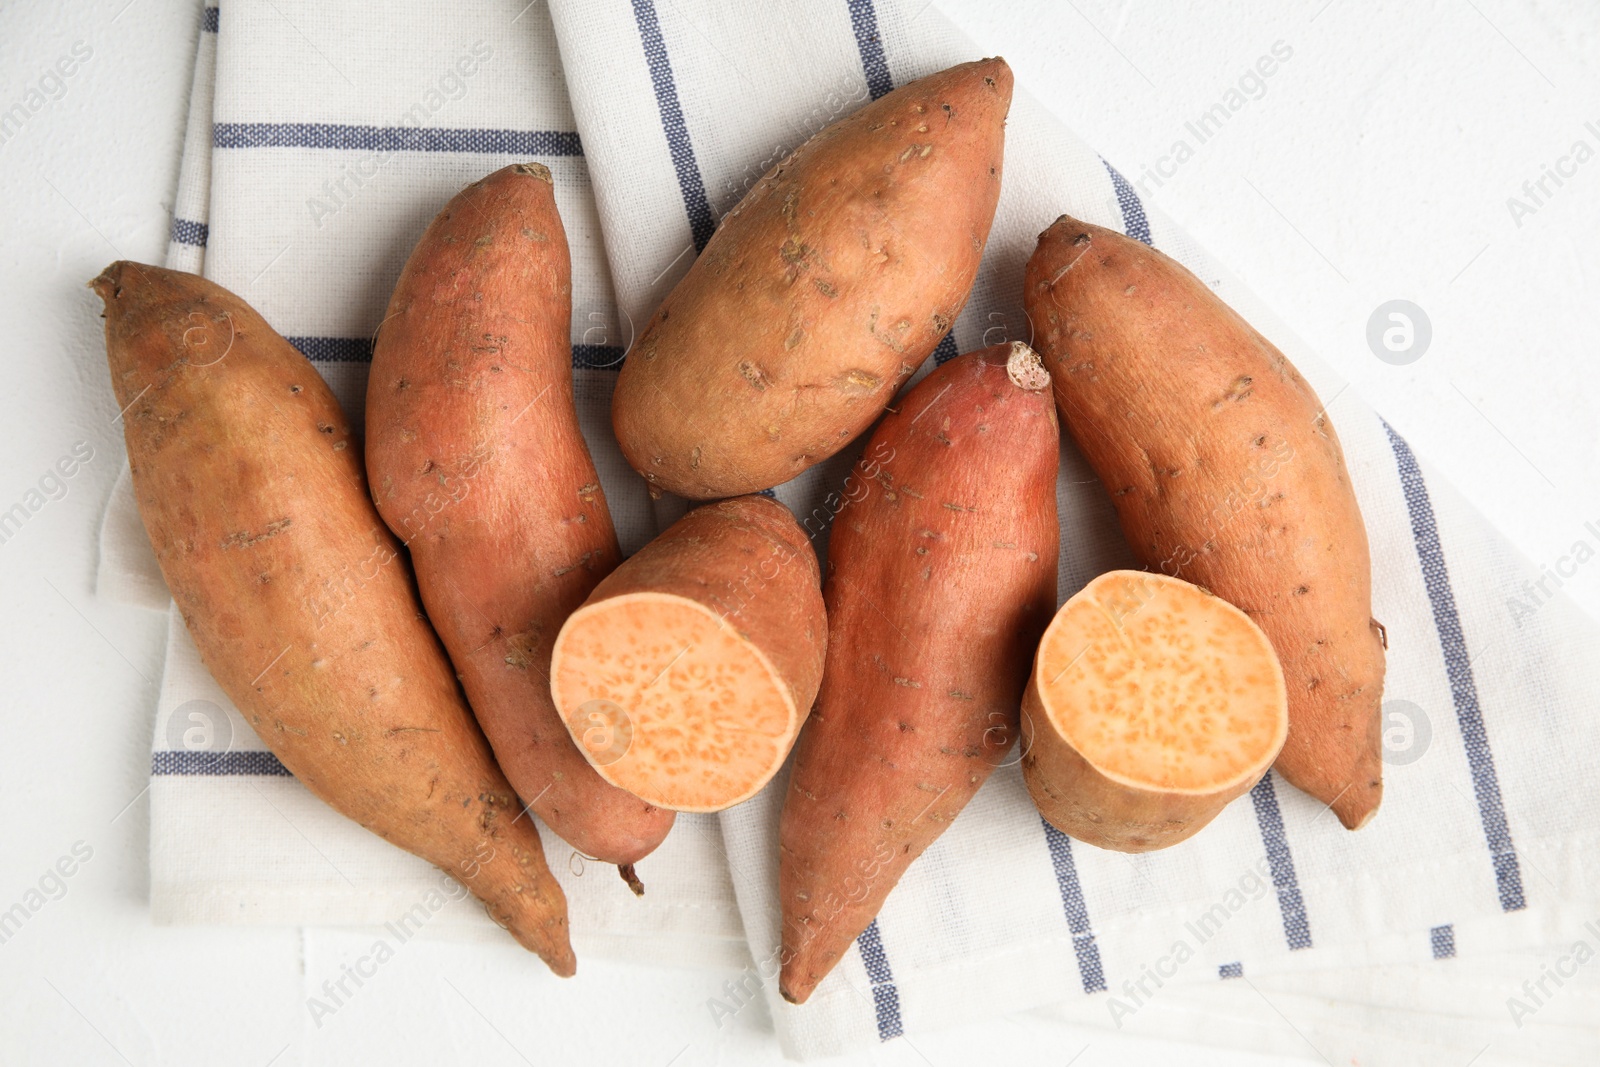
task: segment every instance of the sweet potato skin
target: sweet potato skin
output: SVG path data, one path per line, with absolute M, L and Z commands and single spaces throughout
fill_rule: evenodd
M 754 495 L 706 504 L 689 512 L 600 582 L 583 606 L 587 608 L 612 598 L 647 592 L 678 596 L 698 602 L 720 616 L 766 655 L 787 689 L 797 716 L 796 731 L 811 709 L 822 678 L 828 634 L 818 560 L 809 540 L 785 505 L 764 496 Z M 556 691 L 560 638 L 552 667 L 552 689 Z M 576 709 L 562 707 L 558 690 L 553 697 L 565 718 Z
M 904 86 L 824 129 L 770 171 L 726 217 L 690 270 L 663 302 L 628 355 L 614 397 L 613 424 L 627 460 L 653 485 L 696 500 L 774 487 L 838 451 L 872 422 L 948 331 L 967 298 L 989 232 L 1000 188 L 1005 120 L 1013 79 L 1003 59 L 961 64 Z
M 1036 725 L 1045 721 L 1035 679 L 1031 679 L 1022 703 L 1023 768 L 1033 800 L 1047 821 L 1065 834 L 1098 847 L 1131 853 L 1159 850 L 1187 839 L 1210 823 L 1223 808 L 1253 787 L 1259 776 L 1230 789 L 1202 797 L 1135 788 L 1109 779 L 1051 730 Z
M 423 234 L 397 284 L 376 343 L 367 396 L 367 467 L 379 512 L 410 551 L 424 605 L 455 666 L 476 716 L 516 792 L 548 826 L 582 854 L 629 866 L 659 845 L 675 818 L 600 779 L 573 743 L 552 702 L 548 668 L 553 644 L 562 623 L 621 558 L 611 518 L 574 409 L 570 333 L 571 305 L 570 256 L 547 167 L 533 163 L 507 166 L 461 191 Z
M 1315 393 L 1282 354 L 1182 266 L 1153 249 L 1118 233 L 1064 216 L 1043 233 L 1025 274 L 1025 305 L 1052 379 L 1064 423 L 1113 498 L 1124 533 L 1146 567 L 1204 586 L 1248 613 L 1271 639 L 1281 661 L 1289 694 L 1290 734 L 1276 765 L 1288 781 L 1331 806 L 1346 828 L 1358 828 L 1374 815 L 1382 797 L 1380 708 L 1384 673 L 1383 628 L 1371 617 L 1371 567 L 1366 532 L 1336 435 Z
M 1055 492 L 1059 453 L 1057 416 L 1037 357 L 1020 344 L 1037 376 L 1030 390 L 1008 378 L 1009 344 L 963 355 L 930 373 L 879 425 L 853 475 L 863 491 L 851 492 L 832 529 L 825 596 L 829 618 L 829 655 L 819 700 L 797 746 L 780 826 L 781 992 L 790 1002 L 803 1002 L 871 922 L 902 875 L 974 796 L 1016 737 L 1018 705 L 1036 644 L 1055 607 L 1059 533 Z
M 549 872 L 534 822 L 517 819 L 519 806 L 458 690 L 450 665 L 422 613 L 405 560 L 367 496 L 359 453 L 336 401 L 315 369 L 240 298 L 197 276 L 119 261 L 91 284 L 105 301 L 108 357 L 140 510 L 164 575 L 204 662 L 268 747 L 319 798 L 380 836 L 453 874 L 486 904 L 490 915 L 561 975 L 574 973 L 564 894 Z

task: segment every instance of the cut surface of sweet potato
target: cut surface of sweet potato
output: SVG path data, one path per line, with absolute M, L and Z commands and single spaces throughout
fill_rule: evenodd
M 600 602 L 575 614 L 565 634 L 553 679 L 572 711 L 568 727 L 602 777 L 653 804 L 677 811 L 714 811 L 746 798 L 772 777 L 787 754 L 798 728 L 796 709 L 766 656 L 708 607 L 672 594 L 639 593 Z
M 1023 763 L 1029 786 L 1046 819 L 1064 831 L 1096 844 L 1135 852 L 1171 844 L 1194 833 L 1234 798 L 1250 788 L 1272 763 L 1287 737 L 1287 704 L 1282 672 L 1270 642 L 1244 612 L 1199 587 L 1161 574 L 1116 570 L 1094 580 L 1060 609 L 1041 641 L 1024 706 L 1024 729 L 1030 743 Z
M 556 639 L 551 666 L 551 693 L 578 748 L 605 780 L 660 808 L 689 812 L 720 811 L 752 797 L 775 775 L 791 748 L 820 685 L 827 633 L 816 558 L 801 528 L 783 505 L 757 495 L 696 508 L 614 571 L 569 618 Z

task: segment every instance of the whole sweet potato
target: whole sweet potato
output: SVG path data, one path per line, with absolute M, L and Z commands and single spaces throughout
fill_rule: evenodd
M 549 675 L 551 649 L 562 622 L 621 559 L 614 528 L 574 408 L 570 333 L 571 295 L 569 251 L 547 167 L 528 163 L 508 166 L 469 186 L 449 203 L 426 230 L 398 281 L 376 342 L 367 396 L 367 467 L 379 512 L 410 551 L 423 602 L 457 669 L 474 712 L 516 792 L 548 826 L 583 854 L 620 865 L 633 886 L 630 866 L 660 844 L 674 817 L 603 781 L 575 747 L 552 702 Z
M 1127 541 L 1148 568 L 1197 583 L 1245 611 L 1265 631 L 1276 649 L 1288 688 L 1290 731 L 1276 766 L 1287 780 L 1331 806 L 1345 826 L 1357 829 L 1375 814 L 1382 797 L 1380 710 L 1384 668 L 1383 630 L 1371 614 L 1368 538 L 1336 435 L 1316 394 L 1283 355 L 1191 273 L 1163 254 L 1122 234 L 1063 216 L 1042 234 L 1025 274 L 1025 303 L 1068 430 L 1111 494 Z
M 609 575 L 564 625 L 556 641 L 551 667 L 553 696 L 576 743 L 605 779 L 659 807 L 688 812 L 720 811 L 752 797 L 779 771 L 815 699 L 823 668 L 827 637 L 818 563 L 811 544 L 786 507 L 763 496 L 748 496 L 706 505 L 689 512 Z
M 628 355 L 614 396 L 613 423 L 625 456 L 653 486 L 699 500 L 774 487 L 835 453 L 870 424 L 950 329 L 973 283 L 995 210 L 1001 181 L 1004 127 L 1012 90 L 1012 74 L 1002 59 L 963 64 L 907 84 L 824 129 L 775 166 L 726 217 L 690 270 L 663 302 Z
M 403 555 L 369 500 L 358 451 L 336 401 L 313 366 L 237 296 L 197 276 L 118 261 L 91 283 L 105 302 L 108 358 L 140 511 L 163 574 L 205 664 L 263 741 L 312 793 L 375 833 L 451 873 L 485 903 L 491 916 L 563 976 L 575 972 L 563 892 L 548 871 L 534 821 L 518 818 L 519 805 L 460 693 L 448 660 L 424 617 Z
M 818 703 L 797 746 L 780 827 L 781 993 L 790 1002 L 803 1002 L 870 923 L 900 878 L 976 794 L 1016 736 L 1018 708 L 1033 651 L 1055 605 L 1058 540 L 1055 494 L 1060 437 L 1047 374 L 1033 351 L 1018 342 L 967 354 L 931 372 L 877 428 L 853 477 L 862 481 L 833 524 L 825 589 L 829 628 L 828 659 Z

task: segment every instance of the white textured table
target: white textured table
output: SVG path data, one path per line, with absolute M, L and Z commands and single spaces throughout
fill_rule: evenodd
M 190 2 L 105 0 L 71 15 L 44 1 L 0 5 L 0 111 L 23 101 L 27 121 L 0 126 L 0 312 L 7 391 L 0 512 L 19 501 L 73 448 L 93 456 L 0 545 L 4 741 L 0 747 L 0 912 L 44 881 L 49 900 L 0 944 L 0 1063 L 625 1063 L 634 1066 L 780 1062 L 759 1004 L 718 1031 L 704 1005 L 731 975 L 586 963 L 582 980 L 506 983 L 529 965 L 518 951 L 417 941 L 319 1029 L 305 1006 L 316 985 L 371 943 L 364 932 L 267 928 L 152 928 L 147 915 L 144 789 L 164 617 L 97 601 L 91 593 L 98 518 L 122 459 L 117 411 L 104 377 L 96 302 L 82 284 L 115 256 L 153 260 L 163 254 L 196 26 Z M 1562 562 L 1579 539 L 1600 547 L 1600 371 L 1596 371 L 1600 158 L 1575 162 L 1575 140 L 1600 149 L 1600 14 L 1580 0 L 1455 0 L 1383 10 L 1351 0 L 1211 4 L 938 0 L 986 50 L 1007 55 L 1025 85 L 1234 269 L 1535 559 L 1567 572 L 1566 588 L 1600 616 L 1600 563 Z M 1029 1019 L 997 1019 L 990 1028 L 890 1044 L 865 1062 L 960 1065 L 995 1056 L 1028 1063 L 1079 1064 L 1296 1062 L 1084 1035 Z M 1406 366 L 1380 362 L 1365 339 L 1372 311 L 1393 297 L 1414 301 L 1432 321 L 1429 350 Z M 1239 79 L 1276 46 L 1292 53 L 1258 82 Z M 1204 131 L 1188 129 L 1214 104 L 1239 105 Z M 71 877 L 45 877 L 76 846 Z M 45 77 L 66 56 L 71 77 Z

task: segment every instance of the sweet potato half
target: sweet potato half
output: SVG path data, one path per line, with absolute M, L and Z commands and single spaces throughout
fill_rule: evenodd
M 1289 726 L 1283 675 L 1270 641 L 1247 615 L 1209 592 L 1182 580 L 1148 572 L 1114 571 L 1101 575 L 1063 605 L 1040 642 L 1022 708 L 1024 778 L 1037 807 L 1052 825 L 1076 838 L 1104 848 L 1134 853 L 1167 847 L 1193 835 L 1260 779 L 1280 752 Z
M 833 454 L 868 427 L 947 333 L 968 296 L 985 245 L 1000 190 L 1005 119 L 1012 94 L 1012 74 L 1002 59 L 962 64 L 907 84 L 827 127 L 774 167 L 723 220 L 697 260 L 660 306 L 627 356 L 614 396 L 613 423 L 625 456 L 653 486 L 696 499 L 735 495 L 778 485 Z
M 609 575 L 564 625 L 555 643 L 551 668 L 553 697 L 577 745 L 602 777 L 659 808 L 690 812 L 720 811 L 752 797 L 779 771 L 815 698 L 823 669 L 827 632 L 816 554 L 788 508 L 766 497 L 748 496 L 704 506 L 688 513 Z
M 476 716 L 516 792 L 548 826 L 583 854 L 617 864 L 637 890 L 631 866 L 660 844 L 674 817 L 604 781 L 575 747 L 552 701 L 548 664 L 559 627 L 621 559 L 613 524 L 573 406 L 570 257 L 548 169 L 534 162 L 504 167 L 463 190 L 432 220 L 401 274 L 376 341 L 367 397 L 367 467 L 379 512 L 408 547 L 428 614 L 451 656 Z
M 370 502 L 357 446 L 335 399 L 314 367 L 237 296 L 197 276 L 118 261 L 91 283 L 105 303 L 107 351 L 139 507 L 163 574 L 205 664 L 263 741 L 298 779 L 323 801 L 393 843 L 441 867 L 483 900 L 491 916 L 562 976 L 574 973 L 565 898 L 546 866 L 534 821 L 518 818 L 520 807 L 460 693 L 450 665 L 422 612 L 403 553 Z
M 875 431 L 831 531 L 826 589 L 829 632 L 827 665 L 819 701 L 798 742 L 780 826 L 779 888 L 783 916 L 780 991 L 790 1002 L 803 1002 L 873 919 L 905 871 L 954 820 L 1014 743 L 1020 699 L 1036 644 L 1054 609 L 1059 535 L 1055 493 L 1060 437 L 1047 375 L 1032 349 L 1017 343 L 969 353 L 938 368 L 917 385 Z
M 1359 828 L 1375 814 L 1382 797 L 1380 708 L 1384 673 L 1384 636 L 1371 611 L 1371 570 L 1366 532 L 1337 437 L 1319 398 L 1285 357 L 1191 273 L 1160 252 L 1116 232 L 1063 216 L 1042 234 L 1025 274 L 1025 303 L 1068 430 L 1112 496 L 1126 539 L 1147 568 L 1199 584 L 1246 611 L 1265 631 L 1279 655 L 1289 694 L 1290 732 L 1276 766 L 1287 780 L 1330 806 L 1347 828 Z

